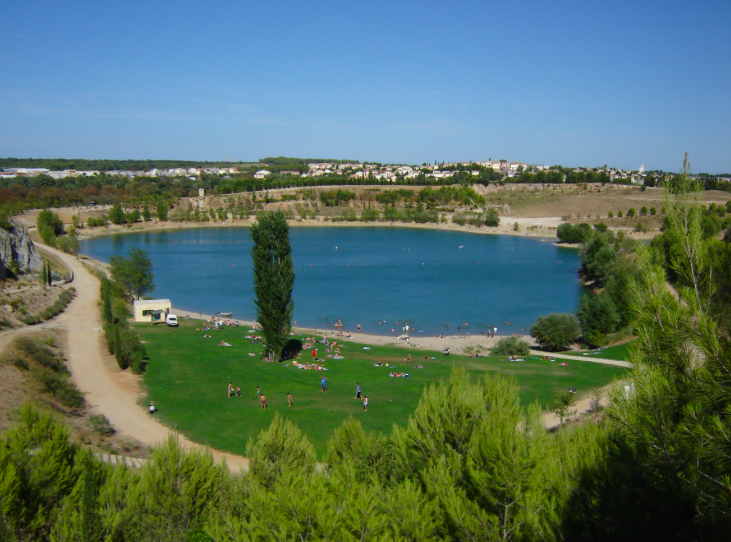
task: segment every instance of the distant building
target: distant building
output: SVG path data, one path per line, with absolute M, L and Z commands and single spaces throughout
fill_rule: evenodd
M 254 178 L 259 179 L 263 179 L 269 175 L 271 175 L 271 172 L 267 170 L 260 170 L 255 173 Z

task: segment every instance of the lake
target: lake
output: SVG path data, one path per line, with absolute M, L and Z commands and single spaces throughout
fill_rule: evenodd
M 550 240 L 423 229 L 391 227 L 334 227 L 293 227 L 290 231 L 296 277 L 294 293 L 296 325 L 323 328 L 341 318 L 345 329 L 354 330 L 359 323 L 363 332 L 383 335 L 400 334 L 404 322 L 427 335 L 461 333 L 457 328 L 468 324 L 467 332 L 479 333 L 492 323 L 501 335 L 528 329 L 540 314 L 575 311 L 583 291 L 577 272 L 580 265 L 577 250 L 554 246 Z M 175 308 L 205 313 L 233 312 L 236 319 L 255 320 L 255 311 L 248 227 L 186 229 L 109 235 L 81 241 L 81 254 L 107 262 L 112 255 L 125 253 L 131 245 L 145 249 L 152 259 L 156 298 L 170 298 Z

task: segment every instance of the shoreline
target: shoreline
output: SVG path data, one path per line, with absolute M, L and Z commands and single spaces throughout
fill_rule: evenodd
M 493 337 L 488 337 L 484 335 L 466 335 L 427 336 L 421 335 L 409 336 L 409 341 L 398 340 L 397 336 L 385 335 L 379 335 L 357 332 L 350 332 L 351 337 L 337 336 L 335 331 L 331 329 L 325 329 L 308 326 L 293 326 L 292 330 L 298 335 L 313 335 L 318 338 L 324 336 L 331 337 L 335 336 L 340 344 L 342 340 L 345 344 L 352 342 L 373 345 L 386 345 L 400 347 L 406 349 L 431 350 L 442 351 L 448 347 L 453 354 L 462 354 L 465 348 L 472 348 L 482 354 L 486 350 L 495 346 L 499 340 L 511 335 L 500 334 Z M 214 316 L 208 314 L 180 309 L 173 306 L 171 312 L 186 319 L 210 321 Z M 255 322 L 238 318 L 216 317 L 225 320 L 237 322 L 242 326 L 253 326 Z M 528 335 L 518 335 L 518 337 L 526 341 L 534 348 L 537 344 L 532 337 Z
M 294 228 L 305 227 L 368 227 L 424 229 L 440 231 L 451 231 L 487 235 L 509 235 L 513 236 L 537 238 L 545 240 L 556 239 L 555 229 L 561 222 L 561 217 L 531 218 L 513 217 L 511 224 L 502 224 L 496 228 L 479 227 L 466 225 L 462 226 L 452 223 L 445 224 L 439 223 L 428 223 L 424 224 L 403 222 L 357 222 L 308 220 L 287 220 L 288 225 Z M 123 226 L 113 225 L 91 228 L 85 227 L 78 230 L 79 240 L 84 240 L 101 236 L 118 234 L 160 231 L 172 231 L 180 229 L 207 228 L 249 228 L 255 219 L 228 219 L 220 222 L 176 222 L 168 221 L 162 222 L 156 221 Z M 539 228 L 529 231 L 513 231 L 513 225 L 516 221 L 521 224 L 521 228 Z M 27 229 L 35 228 L 34 224 L 26 224 Z

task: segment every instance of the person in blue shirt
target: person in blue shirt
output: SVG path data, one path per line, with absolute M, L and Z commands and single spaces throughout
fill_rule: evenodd
M 322 378 L 321 376 L 321 383 L 322 393 L 327 393 L 327 378 L 323 376 Z
M 357 383 L 356 388 L 355 400 L 356 399 L 360 399 L 362 398 L 361 393 L 361 388 L 359 383 Z

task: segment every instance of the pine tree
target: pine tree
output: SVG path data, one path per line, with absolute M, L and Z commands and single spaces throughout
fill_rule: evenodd
M 284 214 L 280 211 L 260 215 L 250 229 L 250 235 L 254 243 L 251 251 L 254 267 L 254 290 L 256 295 L 257 319 L 261 326 L 271 361 L 279 361 L 284 346 L 289 336 L 294 306 L 292 295 L 295 279 L 289 237 L 289 229 Z
M 47 268 L 47 284 L 52 287 L 53 281 L 52 271 L 51 268 L 50 263 L 47 263 L 46 270 Z
M 84 459 L 83 470 L 83 486 L 80 505 L 81 511 L 81 533 L 83 542 L 100 542 L 103 538 L 102 536 L 103 530 L 98 510 L 99 481 L 95 471 L 93 460 L 88 454 Z

